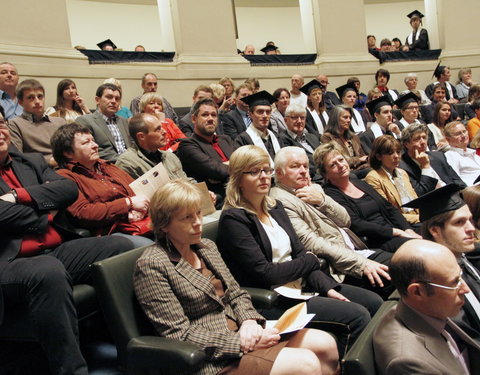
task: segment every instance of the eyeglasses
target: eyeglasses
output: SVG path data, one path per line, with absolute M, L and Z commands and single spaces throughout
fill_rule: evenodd
M 418 280 L 417 282 L 425 283 L 432 286 L 444 289 L 451 290 L 458 290 L 464 282 L 463 278 L 462 280 L 463 271 L 460 275 L 459 280 L 455 287 L 452 287 L 434 283 L 424 280 Z
M 291 115 L 289 116 L 285 116 L 289 118 L 290 118 L 295 121 L 299 120 L 297 119 L 304 120 L 306 119 L 306 116 L 299 116 Z
M 274 172 L 274 169 L 272 168 L 264 168 L 260 169 L 254 169 L 250 171 L 246 171 L 242 173 L 244 174 L 248 174 L 252 176 L 253 177 L 258 177 L 263 173 L 267 176 L 272 176 Z

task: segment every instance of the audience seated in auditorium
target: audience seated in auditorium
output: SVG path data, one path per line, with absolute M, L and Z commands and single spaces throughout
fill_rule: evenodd
M 248 113 L 249 107 L 242 99 L 253 94 L 253 90 L 250 85 L 243 83 L 237 87 L 235 92 L 236 104 L 236 108 L 223 116 L 222 115 L 221 124 L 222 130 L 224 134 L 229 136 L 233 141 L 241 133 L 245 131 L 252 122 L 250 117 Z
M 472 118 L 468 121 L 467 126 L 469 138 L 470 142 L 474 138 L 479 131 L 480 129 L 480 99 L 476 99 L 471 105 L 471 107 L 470 107 L 475 114 L 475 117 Z
M 426 87 L 425 90 L 426 95 L 433 101 L 433 90 L 436 84 L 441 83 L 445 86 L 446 91 L 445 96 L 446 99 L 449 103 L 454 104 L 458 103 L 458 97 L 456 91 L 455 86 L 449 82 L 451 75 L 450 68 L 439 63 L 435 69 L 434 75 L 437 80 Z
M 407 172 L 399 167 L 402 149 L 401 143 L 396 139 L 389 135 L 384 135 L 375 139 L 369 158 L 370 165 L 372 169 L 364 179 L 370 185 L 384 198 L 400 211 L 408 222 L 411 224 L 419 223 L 419 217 L 418 210 L 402 207 L 406 203 L 418 197 L 411 183 Z
M 390 79 L 390 74 L 388 70 L 381 68 L 376 71 L 375 75 L 376 87 L 385 95 L 389 97 L 390 101 L 391 102 L 395 101 L 398 97 L 398 91 L 394 89 L 388 89 L 387 85 Z
M 74 122 L 76 118 L 82 115 L 90 113 L 90 111 L 83 98 L 78 93 L 75 82 L 70 79 L 62 79 L 57 86 L 57 97 L 55 106 L 46 108 L 45 114 L 50 116 L 63 118 L 68 123 Z
M 445 125 L 450 122 L 456 119 L 455 115 L 453 113 L 453 105 L 447 102 L 439 102 L 435 104 L 432 115 L 432 121 L 428 124 L 428 128 L 433 135 L 434 139 L 434 143 L 437 150 L 441 151 L 445 151 L 448 147 L 448 143 L 445 138 L 444 129 Z
M 411 183 L 419 197 L 437 188 L 450 183 L 455 183 L 460 186 L 467 187 L 461 179 L 448 163 L 443 152 L 439 151 L 427 151 L 428 147 L 428 129 L 426 125 L 420 124 L 413 124 L 402 131 L 401 141 L 403 145 L 404 150 L 400 164 L 400 167 L 408 173 Z
M 350 107 L 352 110 L 352 115 L 350 127 L 355 134 L 358 134 L 365 131 L 366 127 L 362 118 L 361 113 L 353 107 L 357 101 L 358 95 L 358 91 L 355 83 L 351 82 L 336 88 L 337 93 L 344 105 Z
M 425 106 L 422 106 L 421 109 L 422 116 L 425 123 L 429 124 L 433 122 L 433 117 L 436 110 L 436 104 L 441 103 L 447 102 L 445 99 L 445 91 L 446 93 L 445 85 L 441 83 L 435 85 L 433 89 L 432 100 L 430 104 Z M 450 111 L 451 111 L 452 119 L 458 119 L 458 114 L 455 108 L 455 105 L 449 103 Z
M 365 107 L 365 106 L 367 99 L 367 95 L 363 93 L 360 92 L 360 88 L 361 84 L 359 78 L 357 77 L 350 77 L 347 79 L 347 83 L 352 83 L 355 85 L 357 94 L 357 99 L 355 103 L 354 108 L 358 110 L 360 112 L 362 112 Z
M 270 120 L 271 129 L 275 134 L 279 135 L 284 132 L 285 132 L 287 128 L 285 116 L 285 112 L 287 108 L 290 104 L 290 92 L 285 88 L 278 88 L 273 92 L 273 96 L 276 100 L 275 105 L 275 109 L 273 109 Z
M 364 249 L 364 245 L 360 239 L 348 229 L 350 225 L 350 218 L 345 208 L 326 195 L 321 186 L 311 182 L 308 174 L 309 162 L 304 150 L 297 147 L 284 147 L 275 157 L 275 176 L 276 186 L 272 188 L 270 196 L 280 201 L 283 205 L 298 237 L 307 250 L 328 261 L 330 273 L 336 281 L 373 290 L 386 298 L 394 291 L 389 284 L 388 265 L 391 254 L 380 250 L 375 250 Z
M 474 101 L 478 99 L 480 99 L 480 84 L 472 84 L 472 85 L 469 90 L 468 99 L 467 103 L 465 104 L 464 111 L 464 119 L 468 121 L 469 120 L 476 117 L 476 115 L 475 111 L 471 107 Z
M 292 104 L 297 103 L 303 106 L 304 108 L 307 107 L 307 95 L 304 94 L 306 93 L 301 92 L 300 89 L 304 84 L 304 77 L 299 74 L 294 74 L 291 78 L 290 102 Z
M 61 220 L 63 210 L 76 200 L 78 192 L 74 183 L 60 176 L 49 168 L 40 154 L 24 154 L 14 151 L 9 152 L 10 136 L 3 114 L 3 108 L 0 107 L 0 162 L 2 170 L 0 188 L 1 226 L 2 238 L 0 249 L 0 292 L 2 296 L 0 303 L 1 324 L 5 315 L 14 316 L 24 309 L 28 310 L 28 315 L 35 324 L 32 333 L 43 349 L 52 374 L 69 374 L 88 375 L 87 366 L 80 350 L 78 335 L 77 316 L 72 294 L 72 285 L 86 283 L 91 283 L 90 264 L 131 249 L 133 244 L 125 238 L 113 237 L 79 239 L 68 241 L 67 224 Z
M 224 209 L 220 218 L 217 243 L 222 256 L 233 275 L 240 285 L 267 289 L 289 283 L 300 284 L 302 280 L 309 290 L 319 293 L 318 297 L 310 298 L 307 302 L 307 312 L 316 314 L 313 320 L 320 320 L 326 323 L 325 329 L 332 327 L 338 340 L 340 356 L 342 357 L 348 347 L 357 337 L 381 303 L 381 298 L 373 292 L 349 285 L 339 284 L 321 270 L 317 256 L 302 245 L 281 203 L 268 196 L 274 170 L 268 154 L 258 146 L 250 145 L 236 149 L 230 161 L 230 175 Z M 282 297 L 277 307 L 263 312 L 268 319 L 277 319 L 283 310 L 298 303 L 296 299 Z
M 202 99 L 207 98 L 213 98 L 213 91 L 209 86 L 205 85 L 200 85 L 195 88 L 194 93 L 192 99 L 193 103 L 188 113 L 183 116 L 179 121 L 179 128 L 186 136 L 190 137 L 193 133 L 194 129 L 191 117 L 192 117 L 192 110 L 195 103 Z
M 446 124 L 444 131 L 447 143 L 451 147 L 444 153 L 449 164 L 467 186 L 472 186 L 480 175 L 480 156 L 476 155 L 476 150 L 468 148 L 469 140 L 468 133 L 465 125 L 459 121 L 454 121 Z
M 133 98 L 130 104 L 130 109 L 133 115 L 140 113 L 139 105 L 141 97 L 145 94 L 151 92 L 157 92 L 158 86 L 158 80 L 157 76 L 153 73 L 146 73 L 142 76 L 141 85 L 144 93 L 140 95 Z M 172 106 L 167 99 L 163 97 L 165 117 L 171 119 L 174 123 L 179 124 L 179 119 L 175 111 Z
M 315 78 L 300 88 L 303 93 L 307 95 L 307 109 L 306 128 L 308 132 L 320 138 L 324 131 L 329 118 L 325 101 L 326 99 L 322 84 L 318 82 Z
M 468 98 L 468 96 L 469 90 L 473 83 L 472 76 L 472 72 L 470 68 L 461 68 L 458 73 L 458 82 L 456 86 L 455 87 L 459 101 L 462 102 L 466 102 Z
M 462 279 L 471 290 L 466 294 L 465 302 L 461 313 L 452 317 L 454 321 L 469 333 L 478 343 L 480 339 L 480 318 L 477 313 L 477 307 L 480 302 L 479 270 L 475 266 L 473 262 L 478 259 L 478 251 L 475 251 L 475 227 L 473 223 L 473 218 L 468 206 L 457 192 L 462 188 L 452 184 L 436 190 L 421 197 L 414 201 L 410 202 L 409 206 L 420 209 L 420 218 L 422 222 L 422 233 L 424 238 L 442 245 L 449 249 L 453 254 L 462 271 Z M 443 267 L 448 267 L 444 263 L 436 259 Z
M 243 101 L 248 104 L 249 108 L 248 114 L 252 121 L 251 125 L 242 133 L 238 135 L 235 141 L 238 146 L 249 145 L 255 145 L 267 151 L 273 161 L 275 155 L 279 150 L 281 146 L 276 135 L 269 129 L 271 113 L 272 110 L 271 105 L 275 102 L 275 98 L 265 90 L 264 90 L 244 98 Z
M 285 114 L 285 118 L 287 125 L 287 130 L 278 136 L 282 147 L 291 146 L 295 146 L 304 150 L 310 162 L 309 172 L 310 178 L 316 182 L 322 182 L 322 177 L 317 172 L 313 162 L 313 155 L 314 151 L 320 144 L 318 137 L 313 134 L 307 132 L 305 128 L 306 114 L 306 109 L 298 104 L 292 104 L 287 107 Z
M 368 157 L 362 147 L 360 139 L 351 129 L 351 121 L 353 112 L 351 107 L 343 105 L 334 107 L 330 114 L 329 120 L 325 132 L 322 136 L 322 143 L 334 142 L 343 150 L 343 154 L 346 155 L 350 168 L 355 171 L 359 171 L 368 168 Z
M 412 32 L 407 36 L 403 50 L 405 51 L 426 50 L 430 49 L 428 33 L 426 29 L 422 28 L 422 18 L 425 16 L 417 10 L 413 11 L 406 16 L 411 20 L 409 22 L 412 28 Z
M 21 81 L 17 89 L 17 98 L 19 103 L 23 108 L 23 114 L 8 121 L 11 142 L 20 152 L 25 153 L 38 152 L 42 154 L 49 165 L 54 166 L 55 164 L 52 158 L 52 151 L 50 143 L 50 138 L 57 128 L 67 122 L 62 118 L 44 115 L 45 107 L 45 91 L 43 86 L 39 81 L 32 79 Z
M 131 144 L 128 128 L 128 123 L 126 119 L 115 115 L 118 110 L 121 102 L 121 92 L 118 87 L 112 84 L 102 84 L 97 88 L 95 100 L 98 107 L 95 112 L 78 117 L 75 122 L 83 125 L 89 128 L 99 149 L 100 158 L 110 161 L 115 162 L 120 154 L 122 154 Z
M 255 53 L 255 47 L 252 45 L 246 45 L 243 52 L 244 55 L 254 55 Z
M 401 247 L 393 257 L 390 266 L 392 281 L 400 292 L 400 301 L 381 321 L 375 331 L 373 339 L 376 367 L 379 375 L 396 374 L 472 374 L 480 372 L 476 359 L 480 354 L 480 346 L 464 331 L 454 323 L 450 319 L 459 313 L 469 289 L 462 277 L 462 271 L 451 252 L 444 246 L 427 241 L 418 240 L 409 242 Z M 461 350 L 467 350 L 469 361 L 462 356 Z M 454 340 L 452 336 L 459 338 Z
M 364 241 L 369 248 L 378 248 L 390 252 L 395 252 L 399 246 L 409 239 L 419 237 L 413 230 L 401 213 L 392 204 L 387 201 L 367 183 L 357 178 L 350 178 L 350 169 L 341 149 L 335 143 L 331 142 L 322 145 L 315 151 L 314 160 L 321 173 L 327 179 L 326 193 L 345 208 L 350 215 L 352 231 Z
M 385 134 L 390 134 L 396 138 L 400 138 L 401 131 L 398 125 L 392 121 L 393 117 L 392 112 L 392 103 L 389 98 L 389 97 L 385 95 L 366 103 L 370 114 L 373 114 L 375 121 L 366 131 L 360 134 L 360 138 L 363 149 L 367 155 L 369 154 L 375 138 Z
M 183 181 L 174 181 L 161 188 L 152 199 L 151 217 L 158 244 L 146 250 L 137 261 L 134 273 L 134 287 L 138 301 L 159 335 L 197 345 L 206 354 L 206 361 L 198 373 L 205 374 L 288 374 L 292 373 L 333 374 L 338 368 L 338 354 L 334 339 L 325 332 L 308 329 L 300 330 L 280 342 L 281 338 L 276 328 L 265 328 L 265 318 L 256 311 L 246 291 L 242 290 L 224 263 L 214 243 L 210 240 L 201 238 L 202 231 L 201 198 L 194 186 Z
M 165 144 L 162 148 L 162 150 L 175 152 L 178 148 L 180 140 L 187 137 L 172 120 L 166 117 L 164 110 L 165 109 L 164 100 L 157 92 L 151 92 L 143 95 L 139 103 L 139 107 L 140 113 L 147 113 L 156 116 L 162 123 L 162 128 L 165 132 Z
M 323 74 L 319 74 L 316 78 L 316 80 L 320 83 L 322 92 L 324 96 L 325 106 L 326 104 L 326 109 L 328 112 L 335 106 L 341 104 L 341 102 L 335 93 L 331 91 L 327 91 L 327 88 L 329 84 L 329 81 L 327 76 Z
M 129 108 L 125 106 L 120 103 L 119 107 L 120 107 L 116 114 L 118 116 L 128 119 L 132 117 L 132 113 Z M 123 98 L 122 90 L 122 86 L 120 81 L 115 78 L 111 77 L 113 78 L 108 78 L 103 81 L 103 84 L 112 84 L 116 86 L 117 86 Z
M 18 72 L 16 68 L 13 64 L 6 62 L 0 64 L 0 105 L 4 108 L 5 114 L 5 119 L 8 120 L 22 114 L 23 110 L 22 106 L 19 104 L 16 91 L 19 80 Z
M 149 203 L 148 197 L 135 194 L 129 185 L 134 180 L 128 174 L 116 166 L 104 160 L 100 159 L 97 145 L 88 127 L 75 123 L 62 125 L 53 135 L 51 140 L 54 157 L 60 168 L 57 173 L 75 182 L 79 190 L 78 199 L 67 208 L 68 216 L 75 226 L 90 229 L 94 235 L 104 235 L 117 232 L 121 235 L 126 237 L 137 247 L 151 244 L 152 240 L 143 236 L 151 236 L 150 223 L 147 212 Z M 125 226 L 129 223 L 143 224 L 147 233 L 138 233 L 141 235 L 128 235 L 129 231 Z
M 192 119 L 194 126 L 194 133 L 191 137 L 182 140 L 177 152 L 178 156 L 182 163 L 183 168 L 187 175 L 195 179 L 199 182 L 205 181 L 210 191 L 214 192 L 217 196 L 217 200 L 216 207 L 221 207 L 225 193 L 225 185 L 229 176 L 229 170 L 228 166 L 230 157 L 236 147 L 235 143 L 226 135 L 216 135 L 215 131 L 218 125 L 218 116 L 217 107 L 215 103 L 212 99 L 206 98 L 196 102 L 193 108 Z
M 416 91 L 415 94 L 419 93 L 420 94 L 421 102 L 420 104 L 425 105 L 427 105 L 431 103 L 431 101 L 427 96 L 424 90 L 419 90 L 417 87 L 418 82 L 418 78 L 416 73 L 409 73 L 405 76 L 404 81 L 405 85 L 407 86 L 407 90 L 402 91 L 400 94 L 409 94 L 407 93 Z
M 234 98 L 235 88 L 235 87 L 234 83 L 232 79 L 228 77 L 224 77 L 220 79 L 218 83 L 225 87 L 225 99 L 227 99 Z M 233 103 L 230 109 L 233 109 L 235 103 L 233 101 Z

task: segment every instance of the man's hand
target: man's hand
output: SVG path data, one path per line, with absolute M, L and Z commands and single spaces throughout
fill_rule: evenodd
M 217 199 L 216 194 L 214 192 L 210 191 L 208 191 L 209 194 L 213 204 L 215 206 Z
M 369 259 L 368 258 L 363 271 L 364 276 L 368 278 L 372 286 L 376 286 L 383 287 L 384 285 L 381 276 L 388 280 L 391 279 L 388 273 L 388 266 Z
M 421 168 L 422 169 L 429 168 L 430 166 L 430 162 L 428 154 L 425 153 L 427 152 L 419 152 L 416 148 L 415 151 L 414 160 L 416 160 L 419 164 Z
M 334 290 L 335 289 L 331 289 L 327 292 L 327 296 L 330 298 L 331 298 L 343 301 L 350 302 L 349 299 L 348 299 L 340 293 Z
M 303 187 L 295 191 L 295 195 L 303 201 L 311 204 L 322 205 L 325 200 L 325 196 L 322 188 L 317 184 L 312 184 Z
M 397 124 L 392 122 L 387 126 L 387 130 L 395 134 L 400 135 L 401 133 L 401 132 Z

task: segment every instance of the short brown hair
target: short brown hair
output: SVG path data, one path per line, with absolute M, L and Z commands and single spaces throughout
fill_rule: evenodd
M 393 153 L 394 151 L 401 152 L 402 147 L 399 141 L 390 135 L 383 135 L 376 138 L 374 141 L 369 157 L 369 161 L 371 166 L 374 170 L 378 170 L 382 167 L 382 163 L 377 156 L 386 155 Z
M 18 86 L 16 90 L 16 95 L 19 100 L 23 100 L 25 91 L 30 90 L 34 90 L 41 89 L 45 95 L 45 90 L 43 86 L 38 80 L 32 79 L 28 79 L 23 81 L 18 85 Z

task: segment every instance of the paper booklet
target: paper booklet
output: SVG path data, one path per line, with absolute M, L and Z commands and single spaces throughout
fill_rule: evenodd
M 302 294 L 302 290 L 301 279 L 294 281 L 278 287 L 273 290 L 285 297 L 302 300 L 307 300 L 315 296 L 319 295 L 318 293 L 314 293 Z
M 285 311 L 283 315 L 276 321 L 267 321 L 266 326 L 269 327 L 277 328 L 280 334 L 283 334 L 292 332 L 297 331 L 305 327 L 313 318 L 316 314 L 307 314 L 307 309 L 306 302 L 303 302 L 296 305 Z
M 138 178 L 129 185 L 136 195 L 142 195 L 150 199 L 151 199 L 156 191 L 170 181 L 168 173 L 162 163 L 158 163 L 157 165 Z M 216 211 L 207 188 L 205 182 L 195 184 L 199 190 L 201 195 L 202 207 L 201 207 L 203 215 L 208 215 Z

